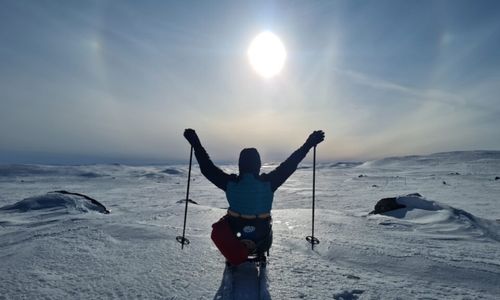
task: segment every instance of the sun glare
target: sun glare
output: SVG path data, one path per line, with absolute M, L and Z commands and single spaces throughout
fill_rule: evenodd
M 254 38 L 249 47 L 247 53 L 251 65 L 259 75 L 265 78 L 271 78 L 278 74 L 283 68 L 286 58 L 286 52 L 283 44 L 277 36 L 270 32 L 266 31 L 261 33 Z

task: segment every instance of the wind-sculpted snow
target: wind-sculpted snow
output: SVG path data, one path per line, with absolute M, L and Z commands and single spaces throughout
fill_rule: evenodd
M 384 214 L 404 221 L 398 224 L 415 224 L 417 229 L 430 233 L 437 234 L 436 238 L 452 239 L 463 238 L 467 238 L 473 236 L 489 238 L 500 242 L 500 224 L 494 221 L 477 217 L 470 213 L 461 209 L 458 209 L 451 206 L 427 199 L 418 194 L 411 194 L 409 195 L 396 197 L 396 202 L 405 207 L 383 213 Z M 398 222 L 385 221 L 380 224 L 385 225 L 392 225 Z
M 47 166 L 27 165 L 0 165 L 0 176 L 4 177 L 23 176 L 27 176 L 46 175 L 59 173 L 58 169 Z
M 363 164 L 363 162 L 335 162 L 337 163 L 329 164 L 328 167 L 335 168 L 343 169 L 352 168 L 359 166 Z
M 317 169 L 351 169 L 364 164 L 363 162 L 336 162 L 334 163 L 317 163 L 316 168 Z M 312 164 L 308 163 L 303 163 L 302 165 L 297 168 L 299 169 L 312 169 Z
M 184 170 L 180 168 L 172 167 L 166 168 L 161 170 L 156 167 L 154 168 L 149 168 L 141 172 L 142 171 L 136 171 L 135 170 L 134 175 L 138 177 L 143 178 L 154 180 L 166 180 L 174 178 L 177 178 L 185 174 Z
M 366 167 L 399 168 L 403 167 L 408 168 L 423 168 L 448 166 L 452 164 L 459 165 L 466 163 L 471 164 L 495 163 L 497 167 L 500 166 L 500 151 L 459 151 L 455 152 L 446 152 L 420 156 L 419 155 L 415 155 L 396 157 L 390 157 L 366 162 L 361 166 Z
M 82 194 L 63 191 L 53 191 L 55 192 L 50 192 L 44 195 L 36 196 L 24 199 L 15 203 L 15 204 L 0 207 L 0 210 L 9 211 L 26 212 L 30 211 L 45 210 L 49 211 L 62 210 L 66 212 L 80 212 L 85 213 L 90 211 L 94 211 L 106 214 L 110 211 L 103 205 L 96 200 Z
M 99 173 L 97 169 L 100 169 L 100 167 L 94 166 L 55 166 L 33 165 L 0 165 L 0 177 L 8 178 L 11 177 L 22 177 L 45 176 L 73 176 L 87 178 L 96 178 L 100 177 L 109 176 L 107 174 Z

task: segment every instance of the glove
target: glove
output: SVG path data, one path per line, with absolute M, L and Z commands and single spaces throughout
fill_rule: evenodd
M 195 130 L 188 128 L 190 129 L 185 129 L 184 134 L 184 136 L 189 143 L 194 147 L 201 146 L 201 143 L 195 131 Z
M 324 132 L 321 130 L 317 130 L 310 134 L 305 144 L 311 148 L 322 142 L 324 140 L 325 136 Z

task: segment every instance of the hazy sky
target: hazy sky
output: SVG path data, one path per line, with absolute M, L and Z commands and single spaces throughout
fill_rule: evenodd
M 259 149 L 264 161 L 285 159 L 314 129 L 324 129 L 328 138 L 317 150 L 321 160 L 360 160 L 396 155 L 428 153 L 455 150 L 500 149 L 500 1 L 226 1 L 46 1 L 0 0 L 0 163 L 17 162 L 33 163 L 156 162 L 187 160 L 189 148 L 182 136 L 185 127 L 196 129 L 212 158 L 217 161 L 236 161 L 240 150 L 252 146 Z M 253 37 L 265 30 L 273 31 L 283 41 L 288 55 L 283 72 L 273 79 L 263 79 L 249 66 L 246 51 Z

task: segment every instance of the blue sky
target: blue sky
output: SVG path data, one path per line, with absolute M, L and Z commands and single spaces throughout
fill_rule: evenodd
M 240 149 L 252 146 L 258 148 L 265 161 L 282 160 L 302 143 L 314 129 L 324 129 L 328 138 L 317 150 L 322 160 L 363 160 L 395 155 L 418 154 L 457 150 L 500 149 L 500 1 L 492 1 L 107 1 L 10 1 L 0 0 L 0 163 L 91 163 L 98 162 L 152 163 L 186 160 L 189 148 L 182 136 L 183 128 L 195 128 L 210 154 L 217 161 L 236 161 Z M 287 51 L 287 61 L 281 74 L 271 79 L 260 78 L 248 63 L 246 52 L 253 37 L 266 29 L 281 37 Z

